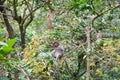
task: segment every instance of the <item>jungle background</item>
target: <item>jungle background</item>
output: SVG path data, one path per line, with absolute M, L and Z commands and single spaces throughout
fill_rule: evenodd
M 0 0 L 0 80 L 120 80 L 120 0 Z M 59 60 L 59 70 L 56 74 L 55 71 L 56 66 L 58 63 L 50 54 L 53 49 L 53 45 L 52 45 L 55 41 L 59 42 L 65 49 L 64 55 L 61 60 Z

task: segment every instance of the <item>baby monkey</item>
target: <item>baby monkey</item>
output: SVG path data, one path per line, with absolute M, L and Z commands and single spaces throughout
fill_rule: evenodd
M 51 51 L 52 56 L 56 58 L 56 60 L 60 60 L 62 57 L 64 53 L 64 49 L 63 46 L 61 46 L 58 42 L 54 42 L 53 45 L 54 48 L 52 52 Z

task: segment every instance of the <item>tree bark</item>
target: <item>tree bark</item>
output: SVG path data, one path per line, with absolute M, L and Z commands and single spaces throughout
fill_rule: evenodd
M 53 31 L 54 30 L 53 23 L 53 17 L 52 10 L 49 8 L 47 12 L 47 23 L 48 29 L 52 30 Z M 50 0 L 49 6 L 52 1 L 53 3 L 53 0 Z
M 6 14 L 6 7 L 2 4 L 4 4 L 5 0 L 1 0 L 3 1 L 0 1 L 0 12 L 3 13 L 3 17 L 6 28 L 9 36 L 7 37 L 11 39 L 14 38 L 14 32 L 12 27 L 9 22 L 8 18 Z
M 6 0 L 0 0 L 0 11 L 2 12 L 4 8 L 3 5 L 5 1 Z
M 3 20 L 4 18 L 4 23 L 5 23 L 8 34 L 8 38 L 12 39 L 13 37 L 14 39 L 14 31 L 12 27 L 9 22 L 8 18 L 6 14 L 6 11 L 4 9 Z
M 20 28 L 20 32 L 21 40 L 21 46 L 23 50 L 25 47 L 25 40 L 26 28 L 25 30 L 23 26 L 18 27 Z
M 87 67 L 86 76 L 86 80 L 90 80 L 90 27 L 86 27 L 86 31 L 87 41 L 88 46 L 87 49 Z

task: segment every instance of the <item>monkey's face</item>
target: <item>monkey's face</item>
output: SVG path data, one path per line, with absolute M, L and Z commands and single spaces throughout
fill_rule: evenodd
M 59 43 L 58 42 L 54 42 L 53 44 L 53 48 L 54 46 L 55 48 L 59 46 Z

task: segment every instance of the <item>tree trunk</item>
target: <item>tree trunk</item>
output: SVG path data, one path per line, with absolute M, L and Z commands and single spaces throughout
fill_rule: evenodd
M 48 29 L 53 30 L 53 16 L 51 10 L 49 9 L 47 13 L 47 23 Z
M 25 30 L 23 26 L 20 26 L 20 30 L 21 42 L 21 48 L 24 49 L 25 47 L 25 38 L 26 28 Z
M 52 10 L 50 9 L 48 9 L 47 14 L 47 23 L 48 29 L 52 30 L 53 31 L 54 30 L 53 23 L 53 17 Z M 53 0 L 50 0 L 50 2 L 53 2 Z
M 14 31 L 12 27 L 9 22 L 8 18 L 6 14 L 6 11 L 4 9 L 3 14 L 4 12 L 3 17 L 4 21 L 8 34 L 8 38 L 10 38 L 10 39 L 14 38 Z

